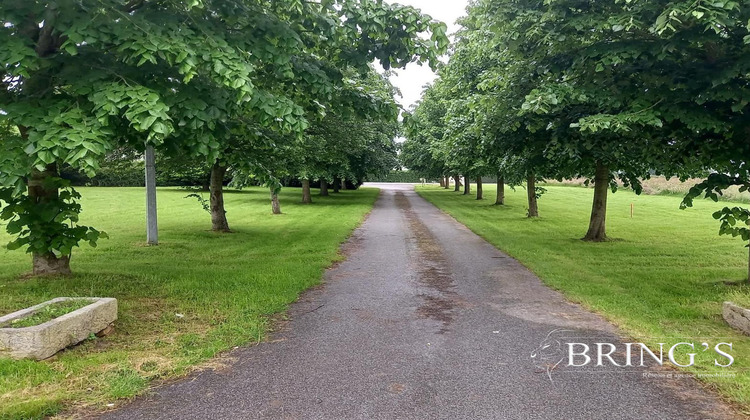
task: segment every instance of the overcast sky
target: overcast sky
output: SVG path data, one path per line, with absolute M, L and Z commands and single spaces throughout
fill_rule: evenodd
M 420 66 L 414 63 L 409 65 L 405 69 L 397 70 L 398 76 L 392 78 L 392 83 L 401 90 L 403 97 L 399 99 L 402 105 L 407 109 L 419 100 L 424 86 L 434 80 L 435 76 L 428 65 Z M 389 3 L 397 3 L 412 6 L 422 10 L 422 12 L 431 16 L 435 19 L 445 22 L 448 26 L 448 33 L 452 34 L 459 28 L 455 22 L 458 18 L 464 15 L 468 0 L 393 0 Z

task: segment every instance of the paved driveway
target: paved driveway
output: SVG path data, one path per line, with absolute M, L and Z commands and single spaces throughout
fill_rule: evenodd
M 542 284 L 535 275 L 414 193 L 410 184 L 381 185 L 382 194 L 369 218 L 344 247 L 349 259 L 327 273 L 325 286 L 307 293 L 291 308 L 291 321 L 266 344 L 238 350 L 231 355 L 236 361 L 224 370 L 208 371 L 163 388 L 103 417 L 113 419 L 594 419 L 685 419 L 732 418 L 732 413 L 691 379 L 644 378 L 644 372 L 655 374 L 670 373 L 658 369 L 568 368 L 564 363 L 552 368 L 562 357 L 557 345 L 570 341 L 620 343 L 615 329 L 598 317 L 568 302 Z

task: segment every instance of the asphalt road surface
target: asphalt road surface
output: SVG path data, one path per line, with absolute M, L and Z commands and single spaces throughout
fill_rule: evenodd
M 617 330 L 602 319 L 570 303 L 544 285 L 530 271 L 418 196 L 410 185 L 378 185 L 383 191 L 367 221 L 358 229 L 344 249 L 348 259 L 326 273 L 324 285 L 303 295 L 290 311 L 290 321 L 280 327 L 267 343 L 234 351 L 228 367 L 205 372 L 161 388 L 103 417 L 112 419 L 676 419 L 736 418 L 732 411 L 691 379 L 670 378 L 667 368 L 567 367 L 560 348 L 569 342 L 608 342 L 623 348 Z

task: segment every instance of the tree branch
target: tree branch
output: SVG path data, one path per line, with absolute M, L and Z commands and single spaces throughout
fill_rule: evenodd
M 54 53 L 57 47 L 57 41 L 53 35 L 54 28 L 57 15 L 57 6 L 56 2 L 50 2 L 44 13 L 43 18 L 44 24 L 42 28 L 40 29 L 35 50 L 39 57 L 46 57 Z

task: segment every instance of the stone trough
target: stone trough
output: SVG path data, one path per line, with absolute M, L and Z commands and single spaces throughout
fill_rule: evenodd
M 724 302 L 723 311 L 723 316 L 726 322 L 731 326 L 743 332 L 748 335 L 750 335 L 750 310 L 739 306 L 731 302 Z
M 26 309 L 15 312 L 0 318 L 0 357 L 8 357 L 14 359 L 27 359 L 42 360 L 52 356 L 62 349 L 79 343 L 87 338 L 92 334 L 96 334 L 108 328 L 117 318 L 117 300 L 113 298 L 78 298 L 60 297 Z M 8 327 L 12 322 L 32 315 L 48 305 L 63 301 L 83 299 L 93 301 L 88 305 L 39 325 L 22 328 L 14 328 Z

